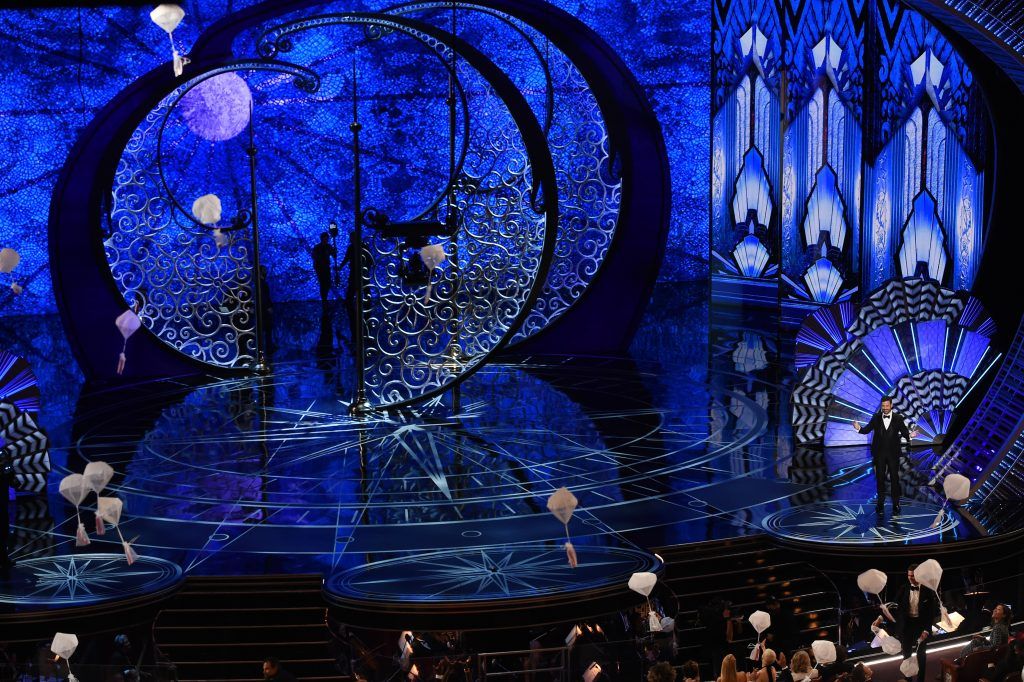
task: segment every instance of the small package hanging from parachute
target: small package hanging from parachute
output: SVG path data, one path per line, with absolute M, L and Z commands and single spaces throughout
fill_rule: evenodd
M 90 543 L 80 515 L 80 505 L 91 491 L 85 481 L 85 477 L 81 474 L 73 473 L 64 477 L 59 484 L 59 492 L 67 501 L 75 507 L 77 521 L 76 546 L 84 546 Z
M 97 461 L 86 465 L 83 475 L 87 488 L 92 492 L 96 493 L 98 501 L 100 492 L 102 492 L 113 476 L 113 470 L 108 463 Z M 105 534 L 104 520 L 97 509 L 96 520 L 96 533 L 101 536 Z
M 123 338 L 123 346 L 119 356 L 117 368 L 117 374 L 122 375 L 126 364 L 126 351 L 128 338 L 134 334 L 141 326 L 141 320 L 133 310 L 129 309 L 120 314 L 115 320 L 115 324 Z
M 441 244 L 428 244 L 420 249 L 419 254 L 422 261 L 428 270 L 428 280 L 426 293 L 424 303 L 429 303 L 433 285 L 432 276 L 434 269 L 446 260 L 447 256 Z
M 150 16 L 151 20 L 168 34 L 172 49 L 172 63 L 175 76 L 181 77 L 184 66 L 190 62 L 188 58 L 180 55 L 174 43 L 173 32 L 181 22 L 185 14 L 183 9 L 178 4 L 160 4 L 151 11 Z
M 68 682 L 77 682 L 77 680 L 70 670 L 70 658 L 76 650 L 79 643 L 77 636 L 74 634 L 56 632 L 52 641 L 50 649 L 58 658 L 66 661 L 68 665 Z
M 566 488 L 562 486 L 549 497 L 547 503 L 547 509 L 564 525 L 566 537 L 565 548 L 569 565 L 573 568 L 577 567 L 578 561 L 575 549 L 570 540 L 568 525 L 578 504 L 577 498 Z
M 102 518 L 116 529 L 122 545 L 128 565 L 132 565 L 138 558 L 137 554 L 131 546 L 130 542 L 126 541 L 120 529 L 119 523 L 123 508 L 123 503 L 119 498 L 113 497 L 98 497 L 97 516 Z

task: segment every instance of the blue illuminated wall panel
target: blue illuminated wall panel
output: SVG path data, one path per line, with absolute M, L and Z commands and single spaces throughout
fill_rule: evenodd
M 10 246 L 21 252 L 22 262 L 13 275 L 26 290 L 18 297 L 11 292 L 11 276 L 0 275 L 0 315 L 45 313 L 54 311 L 47 261 L 46 226 L 50 196 L 59 171 L 80 130 L 90 121 L 94 113 L 137 77 L 168 61 L 170 48 L 166 35 L 149 21 L 148 8 L 127 8 L 8 10 L 0 12 L 0 48 L 5 56 L 5 68 L 0 74 L 0 247 Z M 557 0 L 554 4 L 579 17 L 610 43 L 642 84 L 652 102 L 666 140 L 671 167 L 673 209 L 666 257 L 660 276 L 663 281 L 696 280 L 707 276 L 707 198 L 708 194 L 710 6 L 700 2 L 645 0 Z M 267 262 L 272 263 L 271 292 L 275 301 L 316 298 L 317 294 L 308 253 L 330 216 L 302 210 L 301 201 L 284 193 L 267 198 L 268 205 L 283 203 L 281 222 L 261 226 L 268 235 Z M 176 42 L 187 51 L 204 29 L 225 16 L 256 3 L 247 0 L 185 0 L 186 19 L 175 33 Z M 261 173 L 286 179 L 292 159 L 261 148 Z M 353 1 L 346 8 L 378 10 L 393 3 Z M 280 135 L 267 133 L 267 139 L 278 143 Z
M 896 0 L 816 0 L 777 6 L 741 0 L 714 1 L 714 36 L 710 240 L 713 274 L 721 298 L 748 299 L 752 284 L 777 286 L 782 306 L 823 306 L 873 290 L 891 278 L 925 276 L 958 291 L 972 288 L 983 244 L 983 202 L 987 118 L 980 92 L 962 59 L 934 26 Z M 726 209 L 750 192 L 749 151 L 753 143 L 764 162 L 772 206 L 779 206 L 777 244 L 770 228 L 759 246 Z M 786 106 L 775 120 L 775 111 L 749 109 L 754 70 Z M 782 126 L 782 135 L 750 136 L 752 127 L 768 129 Z M 773 33 L 765 33 L 759 51 L 757 34 L 771 25 Z M 782 160 L 778 183 L 773 172 L 778 159 Z

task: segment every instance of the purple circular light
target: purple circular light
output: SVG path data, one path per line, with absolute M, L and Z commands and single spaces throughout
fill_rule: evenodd
M 252 97 L 250 89 L 245 80 L 235 73 L 228 72 L 214 76 L 200 83 L 187 92 L 178 103 L 185 121 L 192 132 L 204 139 L 214 141 L 224 141 L 234 137 L 244 130 L 249 120 Z

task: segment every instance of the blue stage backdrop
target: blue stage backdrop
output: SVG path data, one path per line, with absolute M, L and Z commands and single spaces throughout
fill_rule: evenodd
M 0 76 L 0 234 L 0 246 L 19 250 L 22 263 L 0 282 L 0 315 L 49 313 L 55 310 L 47 264 L 46 223 L 50 197 L 56 178 L 81 129 L 91 120 L 93 113 L 136 78 L 167 61 L 171 53 L 167 36 L 149 20 L 147 8 L 103 8 L 95 9 L 46 9 L 0 12 L 0 44 L 5 55 L 5 68 Z M 706 276 L 710 54 L 710 7 L 706 3 L 664 2 L 657 0 L 558 0 L 554 4 L 579 16 L 615 48 L 646 89 L 661 123 L 670 157 L 673 186 L 673 213 L 666 260 L 660 275 L 663 281 L 692 281 Z M 266 257 L 275 274 L 269 283 L 276 301 L 316 298 L 317 293 L 308 252 L 332 215 L 322 215 L 323 207 L 305 211 L 299 196 L 284 197 L 260 188 L 263 202 L 285 202 L 279 213 L 287 218 L 261 225 L 271 247 Z M 182 2 L 187 14 L 174 39 L 186 50 L 212 22 L 255 3 L 238 0 Z M 283 179 L 303 174 L 303 154 L 288 146 L 278 133 L 270 136 L 276 148 L 261 147 L 261 171 Z M 347 196 L 341 178 L 315 177 L 323 189 Z M 387 189 L 400 196 L 416 178 L 395 176 Z M 389 4 L 353 2 L 345 6 L 355 10 L 380 9 Z M 25 291 L 16 297 L 8 285 L 16 281 Z M 394 106 L 393 115 L 415 115 Z M 436 112 L 424 111 L 423 116 L 434 120 Z

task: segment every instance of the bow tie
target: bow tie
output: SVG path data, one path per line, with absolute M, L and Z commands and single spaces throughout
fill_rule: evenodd
M 910 591 L 919 591 L 919 586 L 912 586 L 908 589 L 910 589 Z

